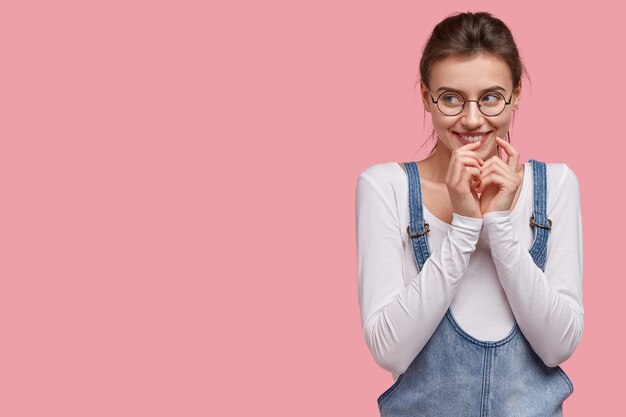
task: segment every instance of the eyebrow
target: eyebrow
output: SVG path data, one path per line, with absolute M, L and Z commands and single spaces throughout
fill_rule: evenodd
M 487 91 L 494 90 L 500 90 L 506 93 L 506 89 L 500 86 L 496 85 L 482 90 L 479 92 L 483 93 Z M 443 86 L 436 90 L 436 92 L 447 90 L 447 91 L 451 91 L 459 93 L 463 93 L 462 91 L 451 87 L 449 87 Z

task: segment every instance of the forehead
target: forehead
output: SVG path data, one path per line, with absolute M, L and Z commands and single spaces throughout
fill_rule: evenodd
M 492 55 L 479 55 L 470 59 L 451 56 L 437 62 L 432 66 L 431 73 L 430 88 L 435 91 L 442 86 L 450 87 L 469 94 L 477 93 L 483 89 L 497 85 L 504 87 L 508 91 L 512 90 L 511 72 L 508 66 L 503 60 L 496 56 Z

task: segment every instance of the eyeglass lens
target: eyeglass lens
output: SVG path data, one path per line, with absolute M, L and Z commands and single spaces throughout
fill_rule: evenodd
M 437 98 L 437 106 L 442 113 L 449 116 L 453 116 L 461 113 L 467 102 L 462 95 L 454 92 L 445 91 Z M 494 116 L 499 114 L 504 110 L 506 103 L 504 96 L 497 92 L 485 92 L 478 100 L 479 110 L 487 116 Z

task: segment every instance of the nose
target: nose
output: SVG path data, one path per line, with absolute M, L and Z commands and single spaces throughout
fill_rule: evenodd
M 479 110 L 477 101 L 473 100 L 471 101 L 467 101 L 464 108 L 462 112 L 462 124 L 467 126 L 469 130 L 470 129 L 475 128 L 479 126 L 483 123 L 483 115 Z

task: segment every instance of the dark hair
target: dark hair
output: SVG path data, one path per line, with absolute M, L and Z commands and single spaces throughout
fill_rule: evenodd
M 465 12 L 449 16 L 436 25 L 423 49 L 419 67 L 421 80 L 428 86 L 430 81 L 432 66 L 437 62 L 449 56 L 455 56 L 470 59 L 482 54 L 489 54 L 496 55 L 508 65 L 511 73 L 513 88 L 518 87 L 521 82 L 522 75 L 526 75 L 529 80 L 528 72 L 522 61 L 511 31 L 503 21 L 486 12 Z M 428 140 L 435 135 L 434 128 Z M 436 143 L 430 153 L 432 155 L 436 148 Z M 507 134 L 508 139 L 510 143 L 510 134 Z

